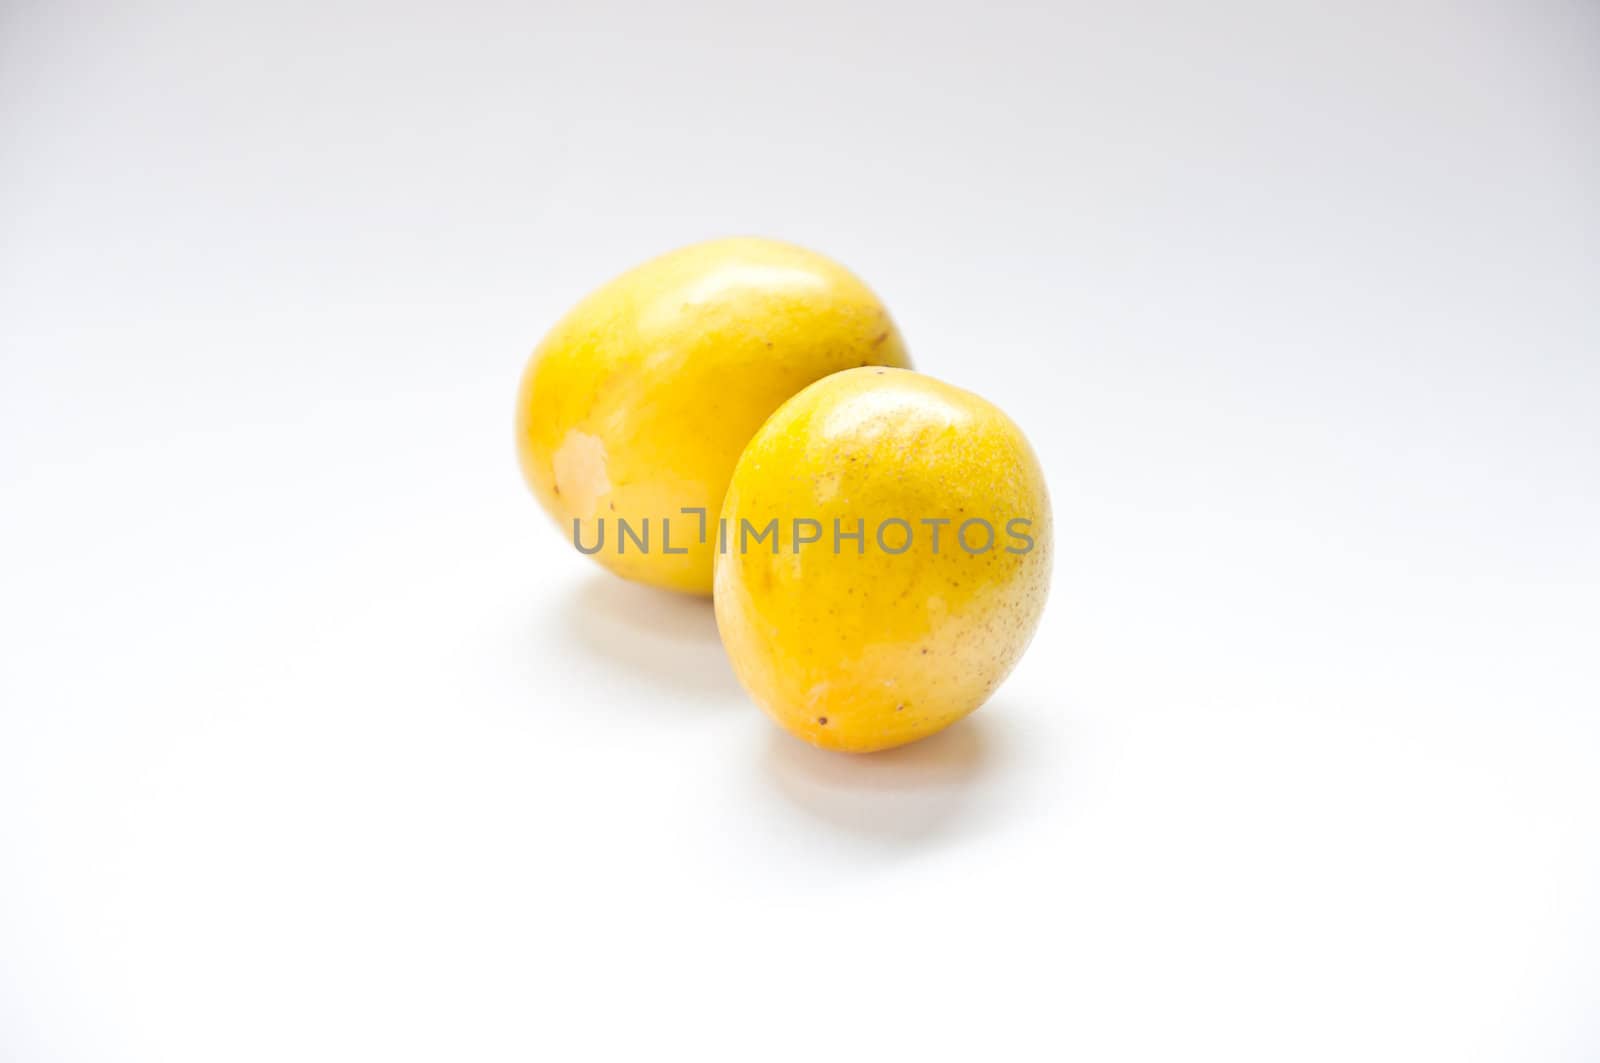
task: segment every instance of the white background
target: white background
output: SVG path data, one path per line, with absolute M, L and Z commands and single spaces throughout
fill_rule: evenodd
M 674 1048 L 704 1059 L 1595 1060 L 1600 1048 L 1600 34 L 1592 3 L 811 4 L 71 4 L 10 0 L 0 23 L 0 1056 L 9 1061 L 658 1059 Z M 617 271 L 679 244 L 730 232 L 784 236 L 837 256 L 873 284 L 897 316 L 920 368 L 996 400 L 1030 433 L 1049 475 L 1059 530 L 1055 593 L 1031 653 L 987 708 L 935 740 L 872 759 L 821 754 L 781 735 L 735 686 L 706 605 L 618 584 L 570 550 L 519 482 L 510 437 L 512 395 L 527 352 L 566 306 Z

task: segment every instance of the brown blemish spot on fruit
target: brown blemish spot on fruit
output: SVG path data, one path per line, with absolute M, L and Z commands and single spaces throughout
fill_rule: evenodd
M 903 711 L 906 707 L 904 703 L 896 705 L 895 712 Z
M 872 343 L 875 347 L 880 345 L 886 341 L 889 334 L 887 330 L 885 330 L 874 337 Z
M 828 724 L 828 718 L 825 716 L 821 716 L 817 718 L 817 723 L 824 726 Z

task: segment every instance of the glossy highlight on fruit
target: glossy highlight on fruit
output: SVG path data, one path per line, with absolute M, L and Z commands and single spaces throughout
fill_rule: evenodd
M 842 369 L 872 365 L 909 367 L 905 344 L 884 306 L 858 278 L 830 259 L 792 244 L 759 238 L 729 238 L 684 247 L 633 269 L 591 293 L 557 324 L 533 353 L 518 391 L 515 431 L 522 472 L 540 502 L 567 535 L 590 545 L 605 537 L 593 557 L 623 577 L 680 591 L 711 593 L 715 536 L 695 533 L 714 524 L 733 468 L 747 442 L 772 412 L 807 385 Z M 651 525 L 649 549 L 622 540 L 619 523 L 636 529 Z M 663 548 L 664 522 L 671 520 L 671 552 Z M 683 509 L 705 510 L 703 521 Z
M 1037 626 L 1048 591 L 1052 553 L 1051 516 L 1045 481 L 1033 451 L 1018 427 L 997 407 L 971 393 L 914 372 L 860 367 L 814 383 L 781 407 L 749 443 L 734 473 L 722 511 L 729 549 L 716 560 L 715 603 L 719 630 L 741 683 L 786 730 L 822 748 L 858 752 L 887 749 L 933 734 L 980 707 L 1017 663 Z M 776 519 L 776 542 L 741 531 L 763 531 Z

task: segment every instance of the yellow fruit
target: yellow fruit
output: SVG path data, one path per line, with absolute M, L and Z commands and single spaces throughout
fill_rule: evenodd
M 728 547 L 716 560 L 715 601 L 718 626 L 738 677 L 749 692 L 786 730 L 821 747 L 858 753 L 894 747 L 937 732 L 980 706 L 1015 665 L 1033 635 L 1047 595 L 1051 566 L 1051 518 L 1046 486 L 1035 455 L 1019 428 L 998 408 L 970 393 L 917 373 L 861 367 L 825 378 L 786 402 L 750 441 L 735 471 L 721 514 Z M 776 535 L 758 539 L 776 519 Z
M 569 537 L 575 535 L 586 551 L 603 542 L 594 559 L 626 578 L 686 592 L 710 594 L 715 547 L 714 526 L 730 476 L 744 446 L 769 415 L 806 385 L 845 368 L 870 365 L 910 366 L 904 343 L 883 305 L 863 283 L 840 265 L 812 251 L 767 239 L 733 238 L 697 244 L 664 255 L 614 279 L 584 299 L 562 319 L 536 349 L 523 376 L 516 409 L 516 436 L 522 469 L 536 496 Z

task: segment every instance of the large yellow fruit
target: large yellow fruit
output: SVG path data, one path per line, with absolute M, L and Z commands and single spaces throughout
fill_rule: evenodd
M 522 379 L 516 410 L 516 436 L 523 473 L 545 509 L 576 539 L 604 565 L 627 578 L 686 592 L 711 593 L 715 523 L 735 462 L 752 435 L 781 404 L 810 383 L 848 367 L 910 365 L 903 342 L 885 307 L 861 281 L 834 261 L 797 246 L 767 239 L 731 238 L 689 246 L 655 259 L 611 281 L 584 299 L 562 319 L 536 349 Z
M 824 748 L 867 753 L 931 735 L 981 706 L 1017 662 L 1034 633 L 1047 593 L 1051 567 L 1051 518 L 1046 486 L 1035 455 L 1019 428 L 998 408 L 971 393 L 910 371 L 861 367 L 826 378 L 789 400 L 759 431 L 738 462 L 721 514 L 728 548 L 716 561 L 715 602 L 718 625 L 738 677 L 758 702 L 790 732 Z

